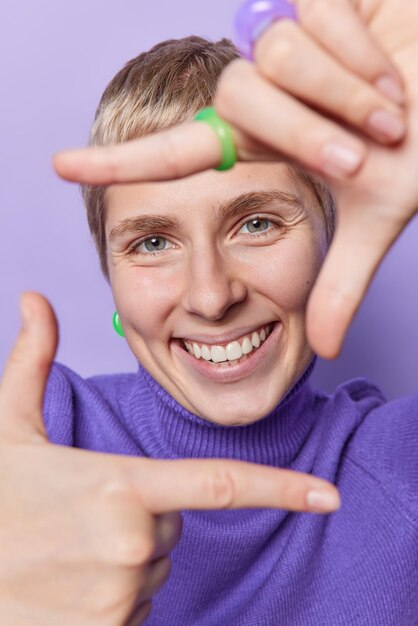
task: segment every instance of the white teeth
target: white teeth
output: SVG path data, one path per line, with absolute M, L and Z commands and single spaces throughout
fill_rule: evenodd
M 240 342 L 236 340 L 231 342 L 225 346 L 217 346 L 199 345 L 196 343 L 183 342 L 189 353 L 197 359 L 202 358 L 207 361 L 213 361 L 213 363 L 225 363 L 225 367 L 231 361 L 235 363 L 244 356 L 249 354 L 255 349 L 259 348 L 261 344 L 271 334 L 271 327 L 269 324 L 258 332 L 254 332 L 249 336 L 244 337 Z
M 261 342 L 259 334 L 257 332 L 253 332 L 251 337 L 251 341 L 254 348 L 258 348 L 259 347 Z
M 226 346 L 226 355 L 228 360 L 230 361 L 234 360 L 237 360 L 242 357 L 243 353 L 241 346 L 238 341 L 233 341 Z
M 226 350 L 222 347 L 218 346 L 213 346 L 210 351 L 211 353 L 211 357 L 213 362 L 218 363 L 223 362 L 227 360 Z
M 204 360 L 208 361 L 212 359 L 211 353 L 209 349 L 206 345 L 202 345 L 201 348 L 201 355 Z
M 247 337 L 245 337 L 242 344 L 242 351 L 244 355 L 248 354 L 253 351 L 253 346 L 249 338 Z

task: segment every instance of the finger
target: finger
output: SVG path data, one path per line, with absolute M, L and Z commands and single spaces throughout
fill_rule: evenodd
M 167 180 L 176 179 L 218 166 L 222 159 L 221 145 L 216 134 L 206 123 L 190 122 L 171 129 L 117 145 L 104 147 L 94 147 L 64 152 L 55 155 L 53 163 L 58 174 L 63 178 L 70 181 L 96 185 L 148 181 Z
M 339 211 L 339 220 L 332 244 L 310 296 L 307 309 L 307 334 L 311 347 L 321 357 L 331 359 L 337 357 L 341 349 L 345 336 L 378 267 L 390 246 L 404 228 L 405 224 L 396 224 L 393 219 L 382 216 L 381 207 L 371 207 L 362 205 L 358 200 L 350 202 L 350 210 Z
M 403 111 L 368 83 L 343 66 L 293 21 L 286 20 L 278 22 L 266 32 L 257 45 L 255 56 L 258 70 L 272 82 L 292 95 L 343 120 L 382 144 L 389 144 L 399 140 L 405 135 L 406 127 Z
M 285 160 L 295 161 L 338 180 L 355 173 L 363 161 L 366 150 L 363 142 L 279 90 L 259 75 L 252 63 L 240 60 L 231 63 L 224 72 L 220 82 L 216 99 L 216 106 L 233 127 L 233 135 L 238 157 L 243 160 Z M 94 185 L 167 180 L 184 177 L 217 166 L 221 160 L 221 147 L 216 133 L 207 124 L 191 122 L 140 139 L 113 146 L 88 148 L 60 153 L 54 157 L 54 166 L 58 174 L 66 180 Z
M 239 160 L 283 160 L 294 161 L 337 180 L 344 179 L 357 171 L 364 160 L 366 149 L 363 142 L 279 90 L 259 75 L 251 63 L 241 60 L 230 63 L 226 71 L 228 77 L 221 79 L 215 103 L 222 116 L 232 125 L 234 140 Z M 113 146 L 88 148 L 56 154 L 54 161 L 54 166 L 58 174 L 67 180 L 95 185 L 166 180 L 183 177 L 218 165 L 221 160 L 221 147 L 215 132 L 206 124 L 191 122 L 186 124 L 139 139 Z
M 141 465 L 127 458 L 127 466 L 133 485 L 138 492 L 144 507 L 152 514 L 158 514 L 187 509 L 205 510 L 267 507 L 297 511 L 311 511 L 317 509 L 307 503 L 308 492 L 318 491 L 333 500 L 329 505 L 328 511 L 338 509 L 340 503 L 337 489 L 325 480 L 306 474 L 237 461 L 223 460 L 205 460 L 147 461 L 141 460 Z
M 0 440 L 7 437 L 17 441 L 32 439 L 48 441 L 42 417 L 42 406 L 44 393 L 52 362 L 56 353 L 58 342 L 58 324 L 52 307 L 44 297 L 34 292 L 22 293 L 22 313 L 26 311 L 23 327 L 9 358 L 0 386 Z
M 182 518 L 180 513 L 176 511 L 170 511 L 163 514 L 154 514 L 145 506 L 143 501 L 138 502 L 138 491 L 132 484 L 130 477 L 132 470 L 132 464 L 116 455 L 109 455 L 114 456 L 115 464 L 107 464 L 107 469 L 113 466 L 112 475 L 117 475 L 120 464 L 124 467 L 128 466 L 126 480 L 120 481 L 110 480 L 102 489 L 101 505 L 105 508 L 98 510 L 100 522 L 96 526 L 96 532 L 92 540 L 90 548 L 98 558 L 103 559 L 108 563 L 116 563 L 128 566 L 134 566 L 141 563 L 145 564 L 170 554 L 177 544 L 181 536 L 182 528 Z M 142 470 L 142 480 L 147 480 L 147 469 L 149 465 L 145 458 L 134 464 L 137 475 L 139 466 Z M 108 455 L 103 455 L 103 461 L 108 461 Z M 110 536 L 115 538 L 109 543 Z
M 305 30 L 348 69 L 374 86 L 397 104 L 403 104 L 405 100 L 403 80 L 399 72 L 387 55 L 380 47 L 367 27 L 366 21 L 371 18 L 366 13 L 362 3 L 357 7 L 349 0 L 297 0 L 298 19 Z
M 366 152 L 366 147 L 362 141 L 335 123 L 326 119 L 274 85 L 259 74 L 254 64 L 240 59 L 229 64 L 224 71 L 219 82 L 215 105 L 221 116 L 264 145 L 310 169 L 337 180 L 348 178 L 357 171 L 363 162 Z
M 93 185 L 169 180 L 186 176 L 218 166 L 221 161 L 221 146 L 216 134 L 207 124 L 191 122 L 171 129 L 159 132 L 143 138 L 112 146 L 86 148 L 61 152 L 54 156 L 54 168 L 59 175 L 66 180 Z M 233 136 L 239 159 L 245 161 L 276 161 L 281 159 L 278 152 L 258 142 L 232 125 Z

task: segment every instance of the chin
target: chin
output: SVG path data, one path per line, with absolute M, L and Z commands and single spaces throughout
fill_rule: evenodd
M 242 426 L 251 424 L 261 420 L 271 412 L 280 402 L 285 393 L 281 393 L 276 388 L 273 396 L 268 397 L 269 394 L 263 393 L 258 394 L 251 393 L 251 399 L 247 398 L 247 394 L 240 398 L 233 397 L 225 398 L 219 397 L 214 400 L 213 398 L 204 405 L 201 401 L 196 403 L 192 411 L 203 419 L 213 423 L 225 426 Z

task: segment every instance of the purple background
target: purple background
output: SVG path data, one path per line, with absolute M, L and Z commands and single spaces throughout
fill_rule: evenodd
M 55 308 L 60 323 L 61 339 L 57 359 L 83 375 L 136 370 L 136 363 L 125 343 L 113 332 L 111 320 L 114 309 L 110 289 L 102 277 L 90 237 L 78 188 L 59 180 L 52 171 L 51 156 L 59 149 L 84 145 L 98 100 L 107 82 L 128 59 L 164 39 L 194 34 L 215 38 L 232 35 L 231 22 L 240 0 L 213 0 L 209 3 L 186 0 L 148 2 L 128 0 L 96 0 L 64 2 L 49 0 L 25 1 L 3 0 L 0 29 L 1 123 L 0 163 L 1 167 L 0 206 L 1 328 L 0 365 L 2 369 L 19 327 L 18 298 L 21 291 L 36 290 L 47 296 Z M 386 259 L 351 330 L 341 357 L 335 362 L 319 362 L 314 377 L 316 383 L 329 391 L 346 378 L 363 375 L 377 382 L 389 398 L 418 390 L 418 290 L 416 278 L 418 266 L 418 222 L 416 218 Z

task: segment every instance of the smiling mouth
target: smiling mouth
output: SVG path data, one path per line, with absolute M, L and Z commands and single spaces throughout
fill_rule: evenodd
M 245 361 L 251 354 L 259 349 L 267 339 L 276 324 L 272 322 L 264 325 L 251 333 L 243 336 L 233 341 L 223 345 L 212 345 L 189 341 L 185 340 L 181 340 L 182 347 L 193 357 L 197 360 L 203 360 L 212 366 L 225 367 L 230 367 Z

